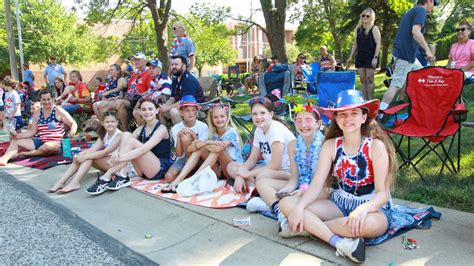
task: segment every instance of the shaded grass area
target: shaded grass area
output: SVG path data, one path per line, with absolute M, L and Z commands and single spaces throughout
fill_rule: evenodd
M 433 154 L 429 155 L 419 164 L 419 168 L 428 182 L 428 186 L 424 184 L 416 172 L 410 167 L 405 166 L 400 170 L 398 175 L 392 188 L 392 196 L 394 197 L 426 204 L 450 208 L 474 213 L 474 128 L 463 127 L 461 138 L 461 159 L 460 163 L 461 169 L 459 173 L 453 174 L 446 168 L 441 177 L 439 185 L 435 184 L 441 165 L 441 161 Z M 465 87 L 463 94 L 469 112 L 467 116 L 467 121 L 474 121 L 474 84 Z M 375 97 L 381 99 L 386 89 L 382 81 L 387 78 L 383 73 L 375 75 Z M 247 104 L 238 104 L 232 112 L 237 115 L 246 115 L 250 114 L 250 110 Z M 422 146 L 422 140 L 412 142 L 412 149 Z M 457 145 L 456 140 L 451 154 L 454 155 Z M 359 81 L 357 77 L 356 88 L 359 88 Z M 445 65 L 447 62 L 439 62 L 438 65 Z M 251 96 L 243 96 L 242 99 L 249 99 Z M 440 148 L 436 149 L 441 152 Z

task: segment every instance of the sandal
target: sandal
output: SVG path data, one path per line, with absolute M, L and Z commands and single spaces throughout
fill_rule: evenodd
M 177 186 L 169 186 L 161 188 L 161 193 L 177 193 Z

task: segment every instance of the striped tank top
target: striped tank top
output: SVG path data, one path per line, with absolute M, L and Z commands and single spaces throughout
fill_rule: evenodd
M 56 117 L 56 106 L 54 106 L 49 116 L 45 118 L 43 112 L 43 108 L 40 109 L 38 124 L 37 128 L 39 129 L 37 134 L 42 142 L 55 141 L 61 141 L 65 134 L 65 129 L 63 121 L 58 121 Z

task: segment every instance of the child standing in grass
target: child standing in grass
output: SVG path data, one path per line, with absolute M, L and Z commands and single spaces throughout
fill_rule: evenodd
M 3 122 L 6 132 L 8 132 L 13 136 L 20 132 L 20 131 L 23 126 L 23 121 L 21 115 L 21 100 L 19 95 L 17 91 L 17 86 L 20 83 L 9 76 L 6 76 L 3 80 L 4 86 L 6 90 L 5 98 L 4 103 L 5 107 L 4 118 Z

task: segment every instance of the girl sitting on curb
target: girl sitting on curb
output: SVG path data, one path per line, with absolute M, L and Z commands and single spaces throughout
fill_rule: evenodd
M 290 197 L 280 201 L 281 210 L 288 218 L 289 225 L 293 231 L 303 232 L 304 230 L 328 243 L 337 250 L 336 254 L 345 256 L 355 262 L 363 262 L 365 258 L 365 247 L 364 238 L 373 238 L 384 234 L 387 230 L 392 208 L 390 192 L 390 186 L 398 170 L 395 151 L 392 143 L 374 119 L 379 107 L 379 100 L 364 101 L 360 91 L 352 90 L 342 91 L 338 96 L 336 108 L 320 108 L 333 121 L 327 133 L 320 155 L 316 173 L 308 189 L 297 202 Z M 320 199 L 324 184 L 330 181 L 333 173 L 338 178 L 339 188 L 331 193 L 330 199 Z
M 87 190 L 88 193 L 95 195 L 100 194 L 108 190 L 118 190 L 131 184 L 130 178 L 118 172 L 131 161 L 136 173 L 144 178 L 152 180 L 157 180 L 163 178 L 170 165 L 170 139 L 168 131 L 165 126 L 160 123 L 157 117 L 159 111 L 157 103 L 153 100 L 146 100 L 142 99 L 139 103 L 139 107 L 146 124 L 138 128 L 133 133 L 125 132 L 122 134 L 119 148 L 113 154 L 107 163 L 111 166 L 104 175 L 97 179 L 96 183 Z
M 80 181 L 93 165 L 97 169 L 104 172 L 108 170 L 111 167 L 106 163 L 111 153 L 118 148 L 122 132 L 118 128 L 118 118 L 116 110 L 108 110 L 103 113 L 102 116 L 101 126 L 98 131 L 99 138 L 91 148 L 84 151 L 75 156 L 72 163 L 61 178 L 47 191 L 51 193 L 57 192 L 62 194 L 72 192 L 81 188 Z M 65 187 L 64 184 L 69 180 L 70 180 L 68 184 Z
M 257 128 L 255 132 L 252 149 L 249 158 L 244 163 L 236 162 L 231 162 L 228 166 L 228 174 L 235 179 L 234 188 L 238 193 L 244 192 L 247 185 L 254 184 L 256 177 L 257 181 L 262 178 L 270 178 L 288 181 L 290 177 L 290 166 L 287 149 L 289 142 L 295 139 L 294 135 L 286 126 L 272 118 L 274 114 L 273 109 L 273 104 L 267 97 L 257 97 L 249 101 L 253 123 Z M 252 212 L 268 210 L 268 206 L 260 197 L 255 197 L 248 202 L 247 209 Z M 257 164 L 257 162 L 263 154 L 264 164 Z

